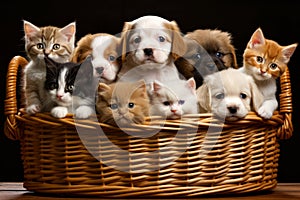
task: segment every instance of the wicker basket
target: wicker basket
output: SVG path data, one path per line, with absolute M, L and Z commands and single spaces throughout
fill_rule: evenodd
M 20 56 L 15 56 L 8 65 L 6 98 L 5 103 L 5 114 L 7 118 L 5 125 L 5 135 L 14 140 L 20 140 L 24 171 L 24 187 L 31 191 L 64 195 L 76 195 L 106 197 L 133 197 L 144 196 L 153 197 L 187 197 L 214 194 L 237 194 L 269 190 L 276 187 L 279 152 L 279 140 L 291 138 L 293 130 L 291 119 L 292 107 L 290 78 L 288 70 L 280 79 L 280 110 L 276 112 L 270 120 L 263 120 L 251 111 L 246 118 L 232 123 L 220 123 L 212 118 L 211 114 L 203 114 L 187 116 L 180 120 L 161 121 L 159 118 L 150 120 L 147 125 L 133 127 L 127 130 L 121 129 L 97 122 L 97 115 L 91 120 L 75 120 L 71 114 L 62 119 L 53 118 L 47 113 L 40 113 L 30 116 L 25 113 L 21 102 L 17 102 L 17 82 L 20 78 L 19 71 L 27 64 L 27 60 Z M 153 135 L 147 137 L 137 137 L 149 133 Z M 99 127 L 105 134 L 99 134 Z

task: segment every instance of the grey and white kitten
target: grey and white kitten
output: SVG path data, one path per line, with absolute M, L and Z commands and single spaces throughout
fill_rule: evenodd
M 65 117 L 69 113 L 73 113 L 76 118 L 88 118 L 91 114 L 95 113 L 95 98 L 98 81 L 93 75 L 93 70 L 92 59 L 90 55 L 81 63 L 68 62 L 64 63 L 59 63 L 45 56 L 46 68 L 46 73 L 45 88 L 48 92 L 50 98 L 55 104 L 51 109 L 51 115 L 57 118 L 61 118 Z
M 157 115 L 162 116 L 168 119 L 177 119 L 181 118 L 185 114 L 195 114 L 199 113 L 198 108 L 198 102 L 196 94 L 196 83 L 193 77 L 187 80 L 180 80 L 168 81 L 163 83 L 156 80 L 152 82 L 149 88 L 150 104 L 151 104 L 150 109 L 150 115 L 153 116 Z
M 26 102 L 26 112 L 29 114 L 34 114 L 38 112 L 45 112 L 49 111 L 53 106 L 53 102 L 46 91 L 44 85 L 46 74 L 46 68 L 44 58 L 46 56 L 58 62 L 68 62 L 71 58 L 74 48 L 76 27 L 75 22 L 71 23 L 64 27 L 60 28 L 52 26 L 38 27 L 27 21 L 24 21 L 25 43 L 25 50 L 27 55 L 29 59 L 29 63 L 27 65 L 24 70 L 24 91 Z

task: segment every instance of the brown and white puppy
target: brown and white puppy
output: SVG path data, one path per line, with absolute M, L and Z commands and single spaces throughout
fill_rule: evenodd
M 230 121 L 234 121 L 244 117 L 248 114 L 249 111 L 253 111 L 257 112 L 263 101 L 263 97 L 261 92 L 258 89 L 252 77 L 241 72 L 237 69 L 229 68 L 224 70 L 214 73 L 205 77 L 204 80 L 203 85 L 198 88 L 196 92 L 200 107 L 200 112 L 210 112 L 219 118 Z
M 183 55 L 185 51 L 185 44 L 176 21 L 169 21 L 163 18 L 156 16 L 149 16 L 144 16 L 130 22 L 125 22 L 123 28 L 121 37 L 122 39 L 122 66 L 118 76 L 118 80 L 123 81 L 137 81 L 143 78 L 148 83 L 156 80 L 163 81 L 175 79 L 179 79 L 179 75 L 176 67 L 174 64 L 174 60 Z
M 119 37 L 105 33 L 97 33 L 95 34 L 88 34 L 83 37 L 78 41 L 72 57 L 72 62 L 80 62 L 84 61 L 87 56 L 90 55 L 92 56 L 92 62 L 94 69 L 94 76 L 100 79 L 100 82 L 109 83 L 113 82 L 116 78 L 118 72 L 120 68 L 120 61 L 118 60 L 121 54 L 121 40 Z
M 201 85 L 203 81 L 203 77 L 209 74 L 226 69 L 230 67 L 234 68 L 238 68 L 234 45 L 232 43 L 231 34 L 220 30 L 202 29 L 198 29 L 192 32 L 189 32 L 184 36 L 186 44 L 188 47 L 186 52 L 184 56 L 178 59 L 175 63 L 179 71 L 187 80 L 193 76 L 196 81 L 197 88 Z

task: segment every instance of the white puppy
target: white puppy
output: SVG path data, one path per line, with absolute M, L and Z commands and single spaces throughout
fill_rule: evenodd
M 263 101 L 263 97 L 261 93 L 258 89 L 252 77 L 243 73 L 236 69 L 231 68 L 223 70 L 207 76 L 204 79 L 204 84 L 197 89 L 197 97 L 199 101 L 200 108 L 200 112 L 210 112 L 219 118 L 224 119 L 230 121 L 234 121 L 244 117 L 248 114 L 249 111 L 253 111 L 257 112 Z
M 88 55 L 92 55 L 92 63 L 94 67 L 94 76 L 100 79 L 101 82 L 110 83 L 115 80 L 117 76 L 117 72 L 119 71 L 120 65 L 118 58 L 121 54 L 120 38 L 106 33 L 98 33 L 94 34 L 88 34 L 81 38 L 77 43 L 72 59 L 73 62 L 82 62 Z
M 120 71 L 118 74 L 118 80 L 125 81 L 137 81 L 143 78 L 148 83 L 154 81 L 154 80 L 163 81 L 175 79 L 179 79 L 179 74 L 175 65 L 174 62 L 177 58 L 185 53 L 186 49 L 185 44 L 179 30 L 179 28 L 176 22 L 167 20 L 157 16 L 143 16 L 133 21 L 124 23 L 123 29 L 121 37 L 122 43 L 122 66 Z

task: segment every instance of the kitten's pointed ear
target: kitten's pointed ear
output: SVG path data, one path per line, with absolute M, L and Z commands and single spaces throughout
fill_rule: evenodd
M 44 58 L 45 61 L 47 74 L 55 74 L 57 69 L 58 69 L 57 65 L 56 65 L 57 63 L 53 60 L 50 58 L 46 56 Z
M 156 80 L 152 82 L 152 89 L 154 92 L 158 92 L 163 86 L 163 84 Z
M 57 62 L 56 62 L 47 56 L 45 56 L 44 59 L 46 66 L 55 66 Z
M 98 88 L 98 93 L 101 93 L 106 92 L 111 90 L 110 86 L 104 83 L 99 83 Z
M 89 78 L 87 79 L 92 80 L 93 78 L 93 71 L 94 69 L 92 63 L 92 56 L 89 55 L 81 64 L 78 64 L 79 68 L 80 67 L 79 71 L 80 75 L 84 75 L 82 76 Z
M 144 80 L 142 79 L 138 81 L 137 80 L 137 85 L 138 87 L 143 89 L 146 90 L 146 84 Z
M 36 33 L 40 31 L 40 28 L 25 20 L 23 21 L 24 27 L 24 31 L 26 36 L 31 37 Z
M 253 34 L 249 42 L 249 48 L 253 48 L 257 45 L 261 45 L 265 44 L 265 38 L 261 29 L 262 28 L 258 28 Z
M 196 83 L 194 78 L 192 76 L 191 78 L 187 80 L 187 84 L 190 89 L 191 89 L 193 93 L 196 93 Z
M 60 32 L 65 35 L 68 39 L 68 41 L 72 41 L 70 40 L 74 41 L 75 40 L 76 24 L 77 23 L 73 22 L 68 25 L 60 29 Z
M 284 57 L 284 62 L 287 63 L 288 63 L 296 48 L 298 44 L 297 43 L 290 45 L 286 46 L 282 49 L 282 53 Z
M 147 89 L 145 81 L 142 79 L 138 81 L 137 82 L 136 84 L 138 88 L 137 88 L 140 92 L 141 90 L 141 95 L 142 97 L 146 97 L 147 95 Z

